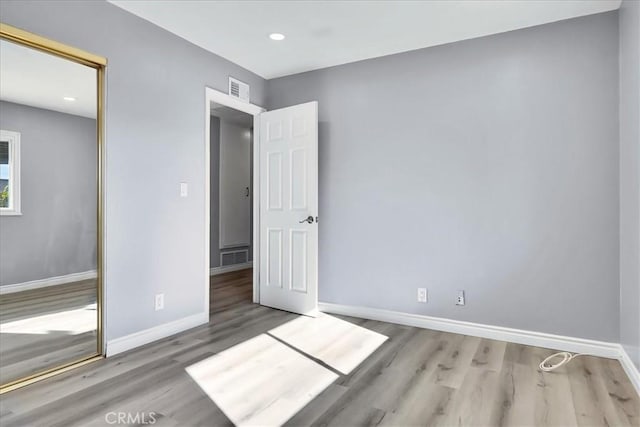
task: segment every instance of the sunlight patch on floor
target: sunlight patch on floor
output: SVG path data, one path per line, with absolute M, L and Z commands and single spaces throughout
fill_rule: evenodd
M 0 324 L 0 333 L 5 334 L 41 334 L 62 333 L 72 335 L 76 335 L 97 330 L 97 319 L 96 304 L 91 304 L 80 309 L 70 310 L 22 319 Z
M 339 377 L 338 373 L 349 374 L 389 338 L 378 333 L 321 312 L 316 318 L 301 316 L 276 328 L 221 352 L 186 368 L 188 373 L 208 396 L 227 416 L 236 426 L 281 426 Z
M 338 378 L 336 374 L 264 333 L 254 338 L 248 340 L 186 368 L 187 372 L 236 426 L 271 426 L 282 425 Z
M 325 363 L 341 373 L 347 375 L 375 351 L 388 337 L 373 331 L 324 313 L 320 313 L 316 318 L 301 316 L 268 332 L 270 334 L 291 346 Z

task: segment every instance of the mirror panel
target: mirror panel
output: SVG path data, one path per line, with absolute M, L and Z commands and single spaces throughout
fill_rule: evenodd
M 0 384 L 12 383 L 99 354 L 100 345 L 98 258 L 99 158 L 98 129 L 98 69 L 1 38 L 0 43 Z

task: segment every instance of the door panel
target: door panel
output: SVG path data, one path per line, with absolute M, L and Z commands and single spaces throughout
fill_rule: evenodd
M 300 292 L 307 293 L 307 284 L 308 280 L 307 275 L 307 237 L 308 233 L 307 230 L 291 230 L 291 260 L 290 277 L 291 289 Z
M 283 207 L 282 202 L 282 177 L 283 173 L 282 168 L 282 153 L 278 152 L 268 154 L 267 173 L 267 183 L 268 205 L 270 211 L 277 210 L 282 210 Z
M 318 213 L 318 159 L 317 102 L 313 102 L 263 113 L 260 117 L 260 163 L 265 166 L 261 168 L 260 185 L 260 302 L 264 305 L 302 314 L 313 315 L 317 312 L 317 277 L 318 231 L 316 220 Z
M 282 230 L 278 229 L 268 228 L 268 246 L 267 261 L 268 265 L 266 286 L 282 288 Z
M 291 210 L 303 211 L 307 211 L 307 200 L 306 165 L 307 161 L 306 156 L 306 149 L 302 148 L 291 150 L 290 167 L 292 177 L 300 177 L 299 181 L 295 179 L 292 180 L 290 200 L 291 201 L 290 206 Z

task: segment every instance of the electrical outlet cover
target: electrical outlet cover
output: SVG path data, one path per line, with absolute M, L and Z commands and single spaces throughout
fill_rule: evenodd
M 164 309 L 164 294 L 157 294 L 155 297 L 155 309 L 156 311 Z
M 427 289 L 425 288 L 418 288 L 417 293 L 417 301 L 422 303 L 426 303 L 427 301 Z

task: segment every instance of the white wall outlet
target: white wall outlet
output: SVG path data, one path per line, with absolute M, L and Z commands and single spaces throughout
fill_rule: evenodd
M 155 295 L 155 309 L 156 311 L 164 309 L 164 294 L 162 293 Z
M 418 288 L 417 291 L 417 301 L 421 303 L 426 303 L 427 301 L 427 289 L 425 288 Z
M 456 305 L 463 306 L 465 305 L 465 294 L 464 290 L 459 290 L 457 296 L 456 301 Z
M 180 184 L 180 197 L 182 197 L 184 198 L 188 196 L 188 183 L 182 182 Z

